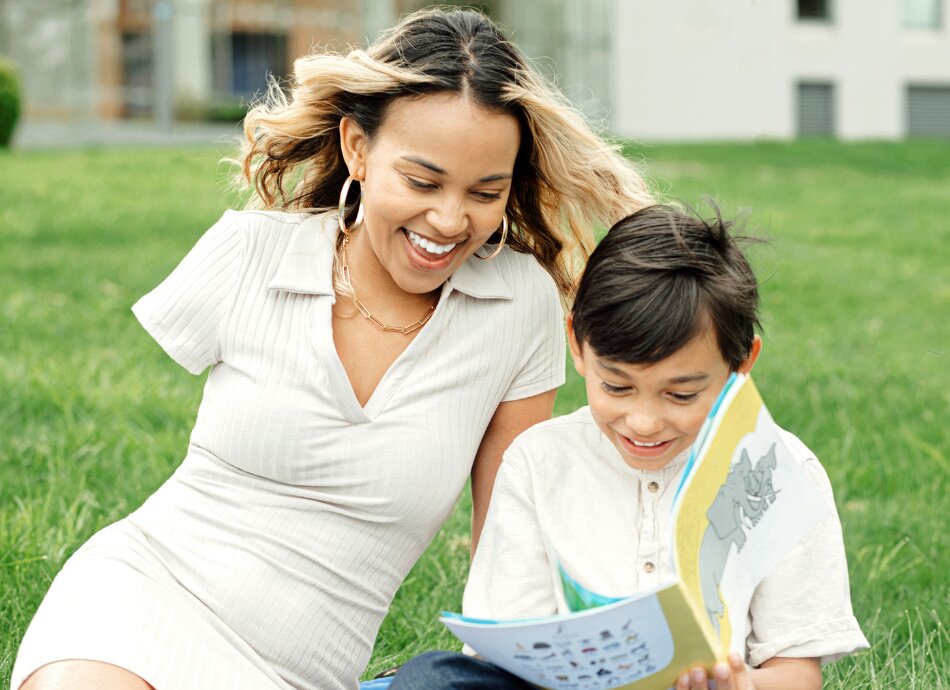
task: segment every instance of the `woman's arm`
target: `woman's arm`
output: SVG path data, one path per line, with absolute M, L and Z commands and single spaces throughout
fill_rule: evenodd
M 472 507 L 471 553 L 474 554 L 485 520 L 497 471 L 502 461 L 503 452 L 520 433 L 532 425 L 551 418 L 556 395 L 556 389 L 529 397 L 500 404 L 493 416 L 482 439 L 474 463 L 471 475 Z

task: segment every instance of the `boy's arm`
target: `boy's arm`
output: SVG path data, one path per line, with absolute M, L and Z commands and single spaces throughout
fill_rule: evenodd
M 822 690 L 822 674 L 819 659 L 809 658 L 775 657 L 764 662 L 760 668 L 752 669 L 745 665 L 737 654 L 732 654 L 727 662 L 722 662 L 716 665 L 709 676 L 704 668 L 696 667 L 678 677 L 675 690 L 707 690 L 709 677 L 716 679 L 716 690 Z
M 811 452 L 795 437 L 785 431 L 786 446 L 800 459 L 804 473 L 826 502 L 827 511 L 822 519 L 776 566 L 759 584 L 750 603 L 751 630 L 747 640 L 748 662 L 755 667 L 765 669 L 773 658 L 818 658 L 821 663 L 828 663 L 869 646 L 852 611 L 847 564 L 840 522 L 835 507 L 831 485 L 821 465 Z
M 756 690 L 820 690 L 822 686 L 822 673 L 819 659 L 813 658 L 774 657 L 762 663 L 760 667 L 749 671 Z
M 479 546 L 474 556 L 463 600 L 463 613 L 473 617 L 497 619 L 536 617 L 556 613 L 557 605 L 549 564 L 534 499 L 529 473 L 524 466 L 526 459 L 517 442 L 505 454 L 497 476 Z

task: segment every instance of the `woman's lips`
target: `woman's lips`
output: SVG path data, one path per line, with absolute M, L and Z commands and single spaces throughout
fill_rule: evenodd
M 455 256 L 459 251 L 464 242 L 457 243 L 451 250 L 440 254 L 432 253 L 415 244 L 410 240 L 406 229 L 402 228 L 402 233 L 404 237 L 410 263 L 417 269 L 429 271 L 436 271 L 446 269 L 451 263 Z

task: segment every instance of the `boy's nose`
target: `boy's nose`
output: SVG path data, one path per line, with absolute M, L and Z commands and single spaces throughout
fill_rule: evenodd
M 633 435 L 640 438 L 647 439 L 663 430 L 664 424 L 662 417 L 658 412 L 650 406 L 643 405 L 639 405 L 628 411 L 625 419 L 627 426 Z

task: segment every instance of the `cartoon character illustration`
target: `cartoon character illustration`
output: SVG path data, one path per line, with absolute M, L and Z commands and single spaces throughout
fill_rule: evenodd
M 746 530 L 755 527 L 776 498 L 777 494 L 773 486 L 772 477 L 777 465 L 774 443 L 769 451 L 758 460 L 754 468 L 746 448 L 742 449 L 739 461 L 732 466 L 712 505 L 707 512 L 709 524 L 704 534 L 700 547 L 700 573 L 702 592 L 708 616 L 716 632 L 720 631 L 720 620 L 724 613 L 724 605 L 719 591 L 719 587 L 733 543 L 740 552 L 747 540 Z
M 775 445 L 773 444 L 768 453 L 757 462 L 755 469 L 750 478 L 750 493 L 763 502 L 762 512 L 776 500 L 777 495 L 772 483 L 772 475 L 777 466 L 777 458 L 775 452 Z

